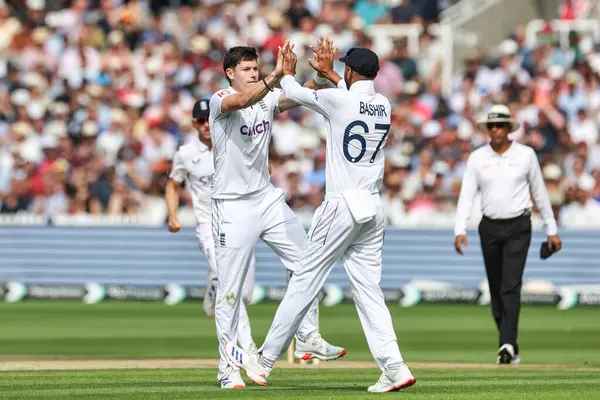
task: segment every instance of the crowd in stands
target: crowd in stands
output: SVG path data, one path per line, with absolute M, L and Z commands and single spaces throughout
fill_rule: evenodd
M 600 225 L 600 48 L 593 38 L 572 31 L 568 48 L 562 47 L 550 25 L 539 36 L 534 47 L 527 47 L 523 25 L 490 52 L 473 51 L 455 74 L 450 91 L 443 91 L 440 75 L 443 53 L 439 40 L 428 27 L 438 21 L 441 10 L 457 1 L 417 0 L 320 0 L 246 1 L 188 0 L 172 1 L 111 0 L 0 0 L 0 213 L 30 212 L 45 215 L 141 215 L 166 220 L 163 192 L 176 148 L 196 135 L 190 123 L 192 104 L 198 99 L 210 97 L 216 90 L 228 86 L 222 70 L 223 53 L 234 45 L 256 46 L 260 51 L 262 72 L 271 72 L 279 44 L 288 39 L 295 43 L 299 61 L 297 79 L 303 83 L 314 74 L 306 60 L 319 37 L 332 37 L 342 53 L 353 46 L 380 47 L 366 32 L 374 24 L 419 23 L 423 28 L 417 54 L 410 53 L 406 38 L 393 38 L 384 54 L 380 52 L 381 70 L 375 81 L 376 89 L 389 98 L 393 106 L 392 126 L 385 151 L 387 159 L 382 192 L 390 226 L 433 225 L 452 220 L 466 160 L 472 150 L 486 143 L 488 137 L 474 124 L 493 103 L 506 103 L 523 125 L 512 136 L 536 149 L 554 209 L 562 227 Z M 302 107 L 276 117 L 270 151 L 273 183 L 285 190 L 289 204 L 307 221 L 324 197 L 325 169 L 325 147 L 322 117 Z M 573 0 L 562 3 L 558 16 L 566 21 L 588 14 L 592 2 Z M 190 214 L 191 199 L 182 188 L 182 212 Z M 336 62 L 336 69 L 341 73 L 344 66 Z

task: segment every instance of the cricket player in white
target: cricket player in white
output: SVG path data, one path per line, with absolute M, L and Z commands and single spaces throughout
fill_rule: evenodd
M 317 91 L 301 87 L 294 79 L 296 56 L 288 47 L 284 53 L 284 77 L 280 82 L 287 99 L 308 107 L 320 113 L 325 117 L 327 132 L 326 191 L 325 201 L 315 213 L 309 234 L 309 243 L 302 257 L 303 264 L 293 275 L 263 345 L 261 354 L 245 352 L 232 342 L 226 343 L 226 353 L 232 362 L 245 371 L 250 379 L 264 386 L 274 363 L 281 355 L 292 339 L 293 333 L 322 287 L 334 264 L 340 258 L 349 277 L 356 306 L 371 352 L 383 374 L 376 384 L 367 389 L 371 392 L 390 392 L 410 386 L 417 382 L 404 362 L 399 349 L 390 314 L 379 285 L 382 271 L 382 252 L 385 218 L 378 190 L 382 182 L 384 169 L 383 149 L 390 128 L 391 104 L 385 97 L 375 92 L 373 81 L 379 69 L 378 56 L 370 50 L 362 48 L 350 49 L 340 61 L 345 63 L 344 81 L 333 70 L 334 52 L 326 48 L 323 55 L 317 54 L 319 60 L 310 64 L 321 74 L 339 87 Z
M 209 103 L 206 99 L 195 102 L 192 112 L 192 124 L 199 134 L 190 143 L 182 145 L 175 154 L 172 169 L 165 190 L 165 195 L 168 211 L 168 229 L 172 232 L 178 232 L 182 226 L 177 215 L 179 200 L 178 190 L 182 182 L 186 181 L 186 186 L 191 194 L 196 224 L 196 235 L 203 253 L 211 269 L 207 283 L 207 288 L 203 303 L 205 313 L 209 316 L 214 315 L 217 283 L 214 242 L 212 234 L 211 201 L 211 188 L 214 172 L 214 165 L 210 133 L 208 121 L 209 113 Z M 257 350 L 252 338 L 249 320 L 245 304 L 251 301 L 254 284 L 255 258 L 252 256 L 248 275 L 244 283 L 242 294 L 243 301 L 240 306 L 240 313 L 237 340 L 241 347 L 249 351 Z M 222 385 L 233 386 L 232 382 L 225 381 Z
M 282 57 L 278 57 L 276 70 L 260 81 L 256 49 L 247 47 L 233 47 L 224 57 L 224 71 L 231 86 L 214 94 L 210 101 L 210 128 L 214 151 L 215 169 L 212 192 L 213 204 L 213 234 L 216 246 L 217 271 L 219 284 L 216 303 L 216 319 L 220 353 L 219 378 L 243 384 L 238 368 L 228 361 L 224 351 L 226 342 L 236 341 L 241 290 L 257 240 L 260 238 L 276 252 L 286 268 L 294 273 L 301 263 L 302 250 L 306 244 L 306 233 L 299 219 L 285 202 L 284 191 L 271 185 L 268 167 L 268 151 L 274 115 L 299 105 L 289 101 L 281 91 L 272 88 L 282 77 Z M 313 298 L 306 308 L 306 317 L 296 325 L 297 351 L 295 355 L 305 359 L 316 358 L 323 360 L 334 359 L 345 355 L 345 349 L 328 344 L 318 333 L 318 299 Z M 290 47 L 287 41 L 283 48 Z M 315 86 L 312 80 L 307 85 Z

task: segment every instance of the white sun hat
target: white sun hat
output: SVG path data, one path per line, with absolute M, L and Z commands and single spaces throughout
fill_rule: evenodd
M 487 114 L 486 118 L 478 121 L 477 124 L 480 127 L 487 130 L 487 124 L 495 122 L 503 122 L 511 124 L 511 132 L 517 130 L 520 126 L 520 122 L 512 118 L 511 117 L 509 108 L 507 106 L 499 104 L 491 107 Z

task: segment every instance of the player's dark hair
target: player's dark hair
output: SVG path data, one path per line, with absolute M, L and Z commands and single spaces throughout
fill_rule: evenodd
M 245 61 L 253 61 L 258 59 L 258 53 L 256 49 L 252 47 L 241 46 L 237 46 L 229 49 L 227 53 L 225 54 L 223 62 L 223 68 L 225 75 L 229 82 L 231 82 L 225 71 L 229 68 L 234 69 L 240 62 Z

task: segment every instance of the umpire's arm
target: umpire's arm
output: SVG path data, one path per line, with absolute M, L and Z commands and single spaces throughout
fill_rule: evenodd
M 475 198 L 479 190 L 475 169 L 475 162 L 473 154 L 471 154 L 468 159 L 465 171 L 463 177 L 457 207 L 455 219 L 455 227 L 454 232 L 455 236 L 466 235 L 467 227 Z
M 554 236 L 558 234 L 557 224 L 553 213 L 551 203 L 547 191 L 537 156 L 533 149 L 530 149 L 529 156 L 528 175 L 528 179 L 532 195 L 538 208 L 539 209 L 547 231 L 547 236 Z

